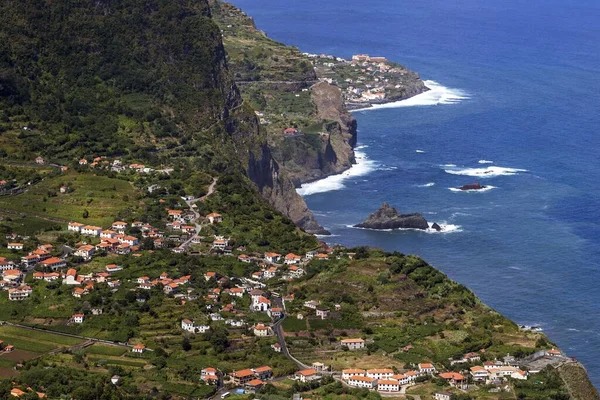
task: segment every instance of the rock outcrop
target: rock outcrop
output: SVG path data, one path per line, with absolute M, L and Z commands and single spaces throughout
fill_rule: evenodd
M 388 229 L 412 229 L 425 230 L 429 228 L 428 222 L 426 220 L 422 215 L 417 213 L 405 214 L 401 214 L 393 207 L 386 203 L 382 203 L 384 204 L 375 212 L 369 216 L 366 220 L 359 224 L 355 225 L 355 227 L 381 230 Z

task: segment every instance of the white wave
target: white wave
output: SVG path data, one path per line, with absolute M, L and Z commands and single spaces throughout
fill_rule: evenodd
M 333 237 L 338 237 L 341 235 L 333 234 L 326 235 L 318 234 L 313 235 L 318 238 L 322 238 L 325 239 Z
M 360 150 L 370 147 L 367 145 L 360 145 L 356 147 L 355 150 Z
M 429 222 L 429 228 L 425 230 L 412 228 L 407 228 L 385 229 L 374 229 L 370 228 L 358 227 L 351 225 L 346 225 L 346 227 L 351 228 L 365 230 L 382 232 L 405 231 L 411 231 L 422 232 L 430 234 L 439 234 L 455 232 L 463 232 L 462 227 L 459 225 L 449 224 L 445 222 L 437 223 L 441 227 L 441 231 L 438 231 L 432 228 L 434 222 Z
M 574 328 L 568 328 L 567 331 L 581 332 L 579 331 L 581 330 Z
M 476 189 L 462 190 L 458 188 L 447 188 L 450 190 L 454 192 L 486 192 L 495 188 L 497 188 L 495 186 L 487 185 L 485 186 L 487 187 L 480 189 Z
M 417 150 L 414 151 L 417 153 L 425 153 L 425 151 L 417 149 Z
M 484 178 L 500 176 L 510 176 L 518 174 L 520 172 L 528 172 L 524 169 L 511 168 L 503 167 L 491 166 L 484 168 L 475 168 L 453 169 L 446 169 L 445 172 L 450 174 L 457 175 L 464 175 L 468 176 Z
M 429 223 L 430 228 L 425 231 L 427 233 L 444 233 L 461 232 L 463 231 L 461 226 L 460 225 L 450 224 L 443 222 L 437 224 L 441 227 L 441 231 L 438 231 L 432 228 L 433 223 Z
M 416 186 L 419 187 L 431 187 L 435 185 L 435 182 L 429 182 L 429 183 L 418 185 Z
M 490 160 L 486 160 L 482 159 L 484 160 L 479 160 L 478 163 L 481 164 L 493 164 L 494 162 Z
M 440 166 L 445 167 L 456 167 L 456 164 L 443 164 Z
M 370 107 L 354 110 L 352 111 L 366 111 L 378 109 L 419 106 L 427 106 L 453 104 L 460 102 L 464 100 L 470 99 L 470 95 L 466 92 L 460 89 L 446 87 L 433 80 L 425 80 L 424 83 L 430 90 L 407 99 L 383 104 L 375 104 Z
M 341 174 L 333 175 L 323 179 L 301 185 L 301 187 L 296 189 L 298 194 L 302 196 L 308 196 L 319 193 L 338 190 L 345 188 L 344 182 L 349 179 L 369 174 L 370 173 L 377 169 L 378 165 L 375 161 L 368 159 L 367 155 L 359 150 L 360 147 L 356 147 L 355 152 L 356 164 Z

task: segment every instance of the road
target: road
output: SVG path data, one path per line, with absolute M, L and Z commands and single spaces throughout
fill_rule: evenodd
M 211 195 L 215 192 L 216 185 L 218 181 L 218 178 L 213 178 L 213 182 L 209 185 L 207 193 L 203 196 L 199 198 L 190 199 L 185 201 L 187 205 L 194 214 L 195 220 L 195 224 L 196 234 L 200 233 L 204 224 L 198 223 L 202 218 L 200 214 L 193 205 L 199 201 L 204 201 Z M 189 239 L 184 242 L 180 247 L 187 248 L 195 235 L 192 235 Z

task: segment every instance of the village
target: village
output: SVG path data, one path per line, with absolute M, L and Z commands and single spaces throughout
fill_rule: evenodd
M 249 266 L 245 277 L 233 277 L 209 270 L 197 277 L 192 274 L 178 275 L 163 272 L 158 275 L 141 275 L 126 279 L 117 278 L 124 268 L 116 263 L 105 264 L 102 270 L 81 272 L 82 267 L 96 258 L 110 254 L 116 257 L 140 257 L 144 252 L 139 243 L 145 239 L 153 240 L 155 251 L 167 247 L 165 240 L 169 233 L 142 222 L 115 221 L 108 228 L 72 221 L 65 228 L 66 232 L 79 234 L 83 240 L 74 248 L 46 243 L 21 256 L 19 260 L 0 259 L 1 279 L 0 286 L 8 293 L 8 301 L 27 301 L 36 289 L 37 282 L 51 283 L 72 288 L 71 293 L 75 299 L 84 299 L 102 284 L 115 293 L 123 286 L 137 294 L 136 301 L 146 302 L 145 292 L 159 290 L 183 304 L 202 298 L 205 305 L 204 313 L 187 316 L 181 319 L 179 328 L 186 335 L 207 334 L 215 324 L 223 324 L 229 329 L 243 329 L 245 335 L 276 340 L 270 347 L 274 353 L 282 353 L 301 368 L 288 378 L 303 384 L 316 384 L 325 378 L 337 380 L 350 387 L 375 391 L 384 394 L 405 393 L 408 388 L 433 380 L 442 381 L 450 390 L 468 391 L 481 385 L 493 385 L 493 390 L 510 390 L 507 381 L 524 380 L 540 370 L 527 368 L 531 365 L 509 355 L 500 360 L 482 361 L 483 350 L 449 361 L 450 369 L 424 361 L 414 365 L 414 369 L 402 370 L 395 368 L 361 369 L 360 354 L 365 352 L 369 340 L 366 336 L 338 338 L 338 352 L 356 352 L 358 359 L 353 367 L 336 371 L 316 360 L 307 366 L 289 353 L 281 323 L 290 313 L 297 321 L 310 317 L 325 320 L 342 311 L 342 304 L 324 305 L 315 300 L 296 301 L 294 293 L 280 294 L 271 289 L 270 283 L 302 279 L 309 265 L 342 258 L 352 259 L 356 254 L 337 250 L 322 243 L 319 248 L 301 255 L 290 253 L 284 255 L 270 251 L 259 254 L 246 252 L 244 246 L 234 247 L 235 239 L 218 235 L 208 238 L 200 236 L 205 225 L 219 225 L 227 217 L 213 211 L 202 218 L 192 211 L 165 208 L 164 215 L 167 229 L 185 234 L 176 246 L 169 242 L 169 252 L 221 257 Z M 224 372 L 212 366 L 206 366 L 199 377 L 201 381 L 218 387 L 221 393 L 227 389 L 252 394 L 276 377 L 271 366 L 249 366 L 245 369 Z M 92 308 L 87 310 L 75 309 L 66 325 L 79 325 L 102 314 L 102 308 Z M 570 360 L 558 350 L 552 349 L 537 355 L 536 361 L 543 359 L 556 363 Z M 129 349 L 133 355 L 153 351 L 137 340 Z M 11 241 L 6 247 L 17 255 L 27 246 L 23 242 Z M 260 322 L 251 323 L 244 317 L 255 313 L 266 315 Z M 440 391 L 435 393 L 435 400 L 450 400 L 452 392 Z M 199 290 L 190 283 L 201 280 L 205 289 Z M 4 346 L 4 352 L 13 351 L 13 346 Z M 193 244 L 203 244 L 198 249 L 192 249 Z M 20 238 L 11 234 L 11 240 Z
M 384 57 L 361 54 L 353 55 L 350 60 L 329 55 L 304 53 L 312 61 L 319 80 L 338 86 L 342 91 L 346 104 L 349 109 L 363 108 L 371 105 L 400 100 L 407 96 L 407 90 L 416 90 L 415 94 L 425 90 L 417 74 L 396 63 L 389 61 Z

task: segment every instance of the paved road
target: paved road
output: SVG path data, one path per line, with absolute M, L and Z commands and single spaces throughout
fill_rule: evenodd
M 209 185 L 208 191 L 205 195 L 199 198 L 190 199 L 185 201 L 187 205 L 194 214 L 195 218 L 195 222 L 196 234 L 200 233 L 202 228 L 205 224 L 198 223 L 202 218 L 200 214 L 196 209 L 197 208 L 191 207 L 198 201 L 203 201 L 215 192 L 215 188 L 219 178 L 213 178 L 213 182 Z M 194 235 L 193 235 L 188 239 L 179 247 L 186 248 L 193 239 Z

